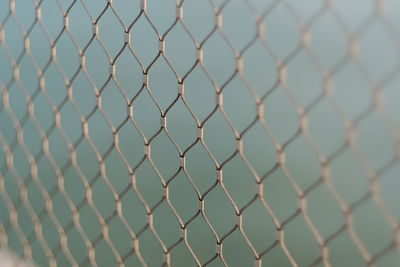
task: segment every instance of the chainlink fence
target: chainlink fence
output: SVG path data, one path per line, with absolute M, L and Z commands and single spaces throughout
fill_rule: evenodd
M 400 2 L 395 0 L 325 0 L 112 0 L 0 0 L 0 248 L 13 251 L 38 266 L 388 266 L 400 266 L 400 166 L 399 162 L 400 90 Z

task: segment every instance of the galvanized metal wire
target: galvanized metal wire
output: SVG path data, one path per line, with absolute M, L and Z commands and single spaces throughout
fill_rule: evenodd
M 173 9 L 158 10 L 157 1 L 94 1 L 84 0 L 62 1 L 0 1 L 0 49 L 2 54 L 0 88 L 0 193 L 1 199 L 0 244 L 17 252 L 29 261 L 51 266 L 107 266 L 99 257 L 107 250 L 107 264 L 122 266 L 153 266 L 156 258 L 161 266 L 182 266 L 180 248 L 187 252 L 187 266 L 239 266 L 230 255 L 251 255 L 253 266 L 339 266 L 336 260 L 342 256 L 331 251 L 331 245 L 343 237 L 358 256 L 360 266 L 393 266 L 399 257 L 400 227 L 397 213 L 380 188 L 383 176 L 396 170 L 400 156 L 397 114 L 387 109 L 385 96 L 392 98 L 386 87 L 396 83 L 400 66 L 399 23 L 391 19 L 392 1 L 369 1 L 371 8 L 357 25 L 350 25 L 340 5 L 330 0 L 308 3 L 304 1 L 261 1 L 245 0 L 203 1 L 209 11 L 199 16 L 212 25 L 202 35 L 194 32 L 185 18 L 192 0 L 166 1 Z M 381 41 L 391 49 L 395 63 L 384 75 L 373 75 L 370 64 L 386 66 L 386 62 L 364 62 L 359 48 L 375 24 L 390 39 Z M 378 167 L 370 162 L 359 143 L 362 127 L 376 117 L 391 144 L 392 152 Z M 350 66 L 364 85 L 368 100 L 356 89 L 350 102 L 366 104 L 353 117 L 337 98 L 335 78 Z M 388 242 L 373 251 L 354 221 L 355 214 L 367 203 L 377 211 L 372 216 L 384 219 L 385 229 L 370 227 L 371 232 L 390 233 Z M 330 65 L 313 43 L 315 28 L 327 17 L 339 33 L 332 39 L 343 41 L 346 50 Z M 321 104 L 327 106 L 343 130 L 343 136 L 324 136 L 325 140 L 340 139 L 329 152 L 321 147 L 310 128 Z M 353 201 L 349 201 L 335 185 L 341 174 L 332 173 L 333 166 L 344 154 L 353 160 L 348 164 L 358 170 L 366 186 L 355 190 Z M 278 9 L 286 13 L 288 24 L 294 25 L 298 34 L 291 40 L 283 40 L 287 53 L 277 53 L 271 42 L 268 21 Z M 324 189 L 324 198 L 331 199 L 340 223 L 328 231 L 310 215 L 310 205 L 320 202 L 322 210 L 330 208 L 311 195 Z M 249 97 L 246 107 L 238 106 L 238 110 L 250 107 L 252 118 L 241 125 L 228 110 L 230 86 L 237 82 Z M 310 155 L 318 170 L 305 186 L 301 179 L 302 173 L 292 171 L 287 158 L 292 148 Z M 301 99 L 295 85 L 287 77 L 303 68 L 311 70 L 312 76 L 320 81 L 318 88 L 306 102 Z M 280 104 L 297 122 L 286 135 L 277 135 L 269 115 L 281 112 L 270 108 L 277 95 L 286 100 Z M 256 68 L 273 65 L 274 73 L 264 71 L 270 83 L 258 89 L 246 70 L 255 58 L 247 57 L 257 45 L 260 58 L 269 57 Z M 292 211 L 284 209 L 285 217 L 271 205 L 271 190 L 281 190 L 268 183 L 275 178 L 289 187 L 278 196 L 283 204 L 291 191 L 298 204 Z M 287 240 L 294 235 L 290 228 L 303 222 L 309 237 L 317 245 L 316 253 L 304 259 L 301 255 L 312 249 L 309 245 L 290 247 Z M 213 107 L 201 116 L 193 106 L 204 100 L 189 101 L 190 90 L 207 90 L 201 86 L 195 87 L 190 81 L 197 71 L 202 76 L 194 82 L 205 83 L 213 90 L 204 105 Z M 221 233 L 209 211 L 220 202 L 211 200 L 214 194 L 228 202 L 231 216 L 221 220 L 229 229 Z M 229 54 L 227 76 L 217 75 L 208 55 Z M 192 234 L 212 236 L 213 252 L 208 254 L 193 246 Z M 190 166 L 200 164 L 189 155 L 199 152 L 214 174 L 193 174 Z M 149 176 L 151 172 L 158 180 L 153 202 L 138 183 Z M 267 225 L 266 216 L 273 228 L 254 229 L 271 237 L 257 242 L 244 221 L 252 220 L 258 225 Z M 177 192 L 187 190 L 195 196 L 197 203 L 188 216 L 177 203 L 191 202 Z M 208 138 L 217 120 L 228 128 L 226 135 L 212 136 L 218 141 L 210 145 Z M 177 58 L 168 49 L 180 49 L 171 39 L 185 39 L 190 51 Z M 44 18 L 50 4 L 56 5 L 59 26 L 50 25 Z M 36 37 L 47 43 L 47 55 L 39 54 L 32 43 Z M 73 20 L 86 21 L 80 27 L 91 30 L 90 36 L 70 29 Z M 189 118 L 182 125 L 171 121 L 177 107 Z M 230 151 L 220 156 L 215 145 L 226 140 L 233 144 Z M 225 21 L 230 8 L 246 13 L 248 17 L 237 16 L 237 21 Z M 159 124 L 152 131 L 141 122 L 150 118 L 154 110 Z M 250 179 L 228 170 L 238 161 L 249 175 Z M 162 149 L 173 163 L 160 163 L 153 153 Z M 230 187 L 235 182 L 248 200 L 238 200 Z M 66 188 L 71 178 L 83 188 L 80 194 Z M 249 159 L 249 149 L 263 157 L 268 152 L 276 158 Z M 119 39 L 113 39 L 105 26 L 111 21 Z M 160 23 L 154 12 L 168 13 L 170 20 Z M 158 246 L 146 247 L 151 258 L 143 254 L 143 244 L 151 240 Z M 129 156 L 125 152 L 135 137 L 142 141 L 140 146 L 135 143 Z M 100 202 L 95 195 L 105 188 L 109 197 Z M 28 23 L 21 12 L 29 6 L 33 12 Z M 217 39 L 223 49 L 211 53 L 207 47 L 215 44 Z M 196 176 L 213 181 L 205 187 L 200 187 Z M 116 161 L 123 175 L 109 174 Z M 174 131 L 185 126 L 190 134 L 177 136 Z M 356 176 L 342 165 L 341 169 L 350 181 Z M 176 189 L 174 184 L 183 179 L 190 187 Z M 156 80 L 161 81 L 163 93 L 162 98 L 155 89 Z M 50 118 L 39 118 L 42 108 L 50 110 Z M 134 30 L 147 26 L 148 39 Z M 122 61 L 133 63 L 140 73 L 123 65 Z M 235 249 L 227 245 L 233 237 L 240 245 Z M 237 27 L 235 41 L 226 27 Z M 166 232 L 176 233 L 172 239 L 160 233 L 162 226 Z M 84 243 L 83 257 L 73 248 Z M 239 27 L 245 21 L 251 25 L 252 32 Z M 308 65 L 295 63 L 299 57 L 305 57 Z M 97 66 L 108 70 L 108 74 L 94 72 Z M 155 70 L 157 64 L 164 64 L 162 74 Z M 122 141 L 122 132 L 127 129 L 131 133 Z M 65 122 L 70 114 L 78 123 Z M 83 94 L 83 79 L 90 90 Z M 51 79 L 63 86 L 61 90 L 52 84 Z M 24 76 L 35 76 L 28 85 Z M 162 170 L 165 166 L 175 170 L 168 173 Z M 114 238 L 116 229 L 125 233 Z M 247 138 L 260 146 L 249 146 Z M 41 204 L 35 204 L 32 197 L 41 199 Z M 304 148 L 296 148 L 296 142 L 302 142 Z M 197 229 L 197 224 L 203 225 L 204 233 Z M 123 116 L 112 113 L 123 109 Z M 262 133 L 253 138 L 251 131 Z M 55 142 L 63 143 L 64 149 L 59 148 Z M 282 116 L 282 124 L 291 122 Z M 165 209 L 169 216 L 158 214 Z M 125 70 L 124 77 L 120 76 L 122 66 Z M 348 85 L 350 91 L 359 85 Z M 114 207 L 105 213 L 106 205 Z M 128 89 L 124 81 L 131 81 Z M 141 206 L 141 212 L 132 206 Z M 84 217 L 90 212 L 92 219 Z M 183 66 L 180 61 L 190 62 Z

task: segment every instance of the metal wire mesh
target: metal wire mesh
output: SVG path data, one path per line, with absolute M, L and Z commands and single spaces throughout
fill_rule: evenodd
M 397 1 L 300 1 L 290 0 L 129 1 L 53 0 L 30 1 L 2 0 L 0 7 L 0 244 L 41 265 L 60 266 L 286 266 L 396 266 L 400 263 L 399 244 L 399 107 L 400 93 L 398 86 L 400 24 Z

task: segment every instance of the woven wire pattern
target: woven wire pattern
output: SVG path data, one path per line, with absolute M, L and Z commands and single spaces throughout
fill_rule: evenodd
M 337 1 L 241 0 L 123 1 L 55 0 L 30 1 L 2 0 L 0 7 L 0 244 L 41 265 L 58 266 L 394 266 L 400 262 L 400 235 L 398 201 L 398 180 L 399 154 L 398 86 L 400 22 L 394 19 L 393 11 L 400 7 L 396 1 Z M 349 5 L 362 5 L 356 19 L 350 20 Z M 328 24 L 330 39 L 323 35 Z

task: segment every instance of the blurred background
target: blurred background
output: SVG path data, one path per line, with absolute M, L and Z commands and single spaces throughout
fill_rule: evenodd
M 316 1 L 226 0 L 147 1 L 146 12 L 141 11 L 140 1 L 48 0 L 38 1 L 0 0 L 0 167 L 0 244 L 40 266 L 53 265 L 52 256 L 59 266 L 82 265 L 115 266 L 119 254 L 127 266 L 159 266 L 165 263 L 164 251 L 169 250 L 171 266 L 195 266 L 199 263 L 211 266 L 253 266 L 257 254 L 262 260 L 262 266 L 360 266 L 400 266 L 398 221 L 400 215 L 398 141 L 400 90 L 399 70 L 400 2 L 393 0 Z M 216 109 L 216 95 L 222 89 L 223 106 Z M 283 228 L 284 238 L 277 242 L 277 223 Z M 237 210 L 241 211 L 241 229 L 235 228 Z M 217 167 L 223 171 L 223 185 L 217 183 Z M 276 146 L 281 147 L 286 160 L 280 162 Z M 91 259 L 86 246 L 93 243 L 95 255 Z M 222 243 L 222 257 L 216 255 L 217 241 Z M 184 84 L 184 98 L 178 95 L 179 82 Z M 134 250 L 132 232 L 136 235 L 139 252 Z M 202 61 L 197 61 L 196 47 L 201 47 Z M 151 155 L 145 156 L 145 143 L 150 143 Z M 163 182 L 169 190 L 168 201 L 164 198 Z M 199 212 L 199 198 L 204 199 L 204 212 Z M 306 202 L 306 209 L 299 209 L 302 194 Z M 180 168 L 180 154 L 185 156 L 185 168 Z M 186 229 L 186 239 L 180 235 L 183 222 Z M 198 127 L 203 129 L 204 138 L 198 139 Z M 237 137 L 244 148 L 237 153 Z M 159 40 L 164 40 L 161 54 Z M 153 217 L 149 227 L 148 213 Z M 60 232 L 64 228 L 66 242 Z M 142 74 L 147 72 L 146 84 Z

